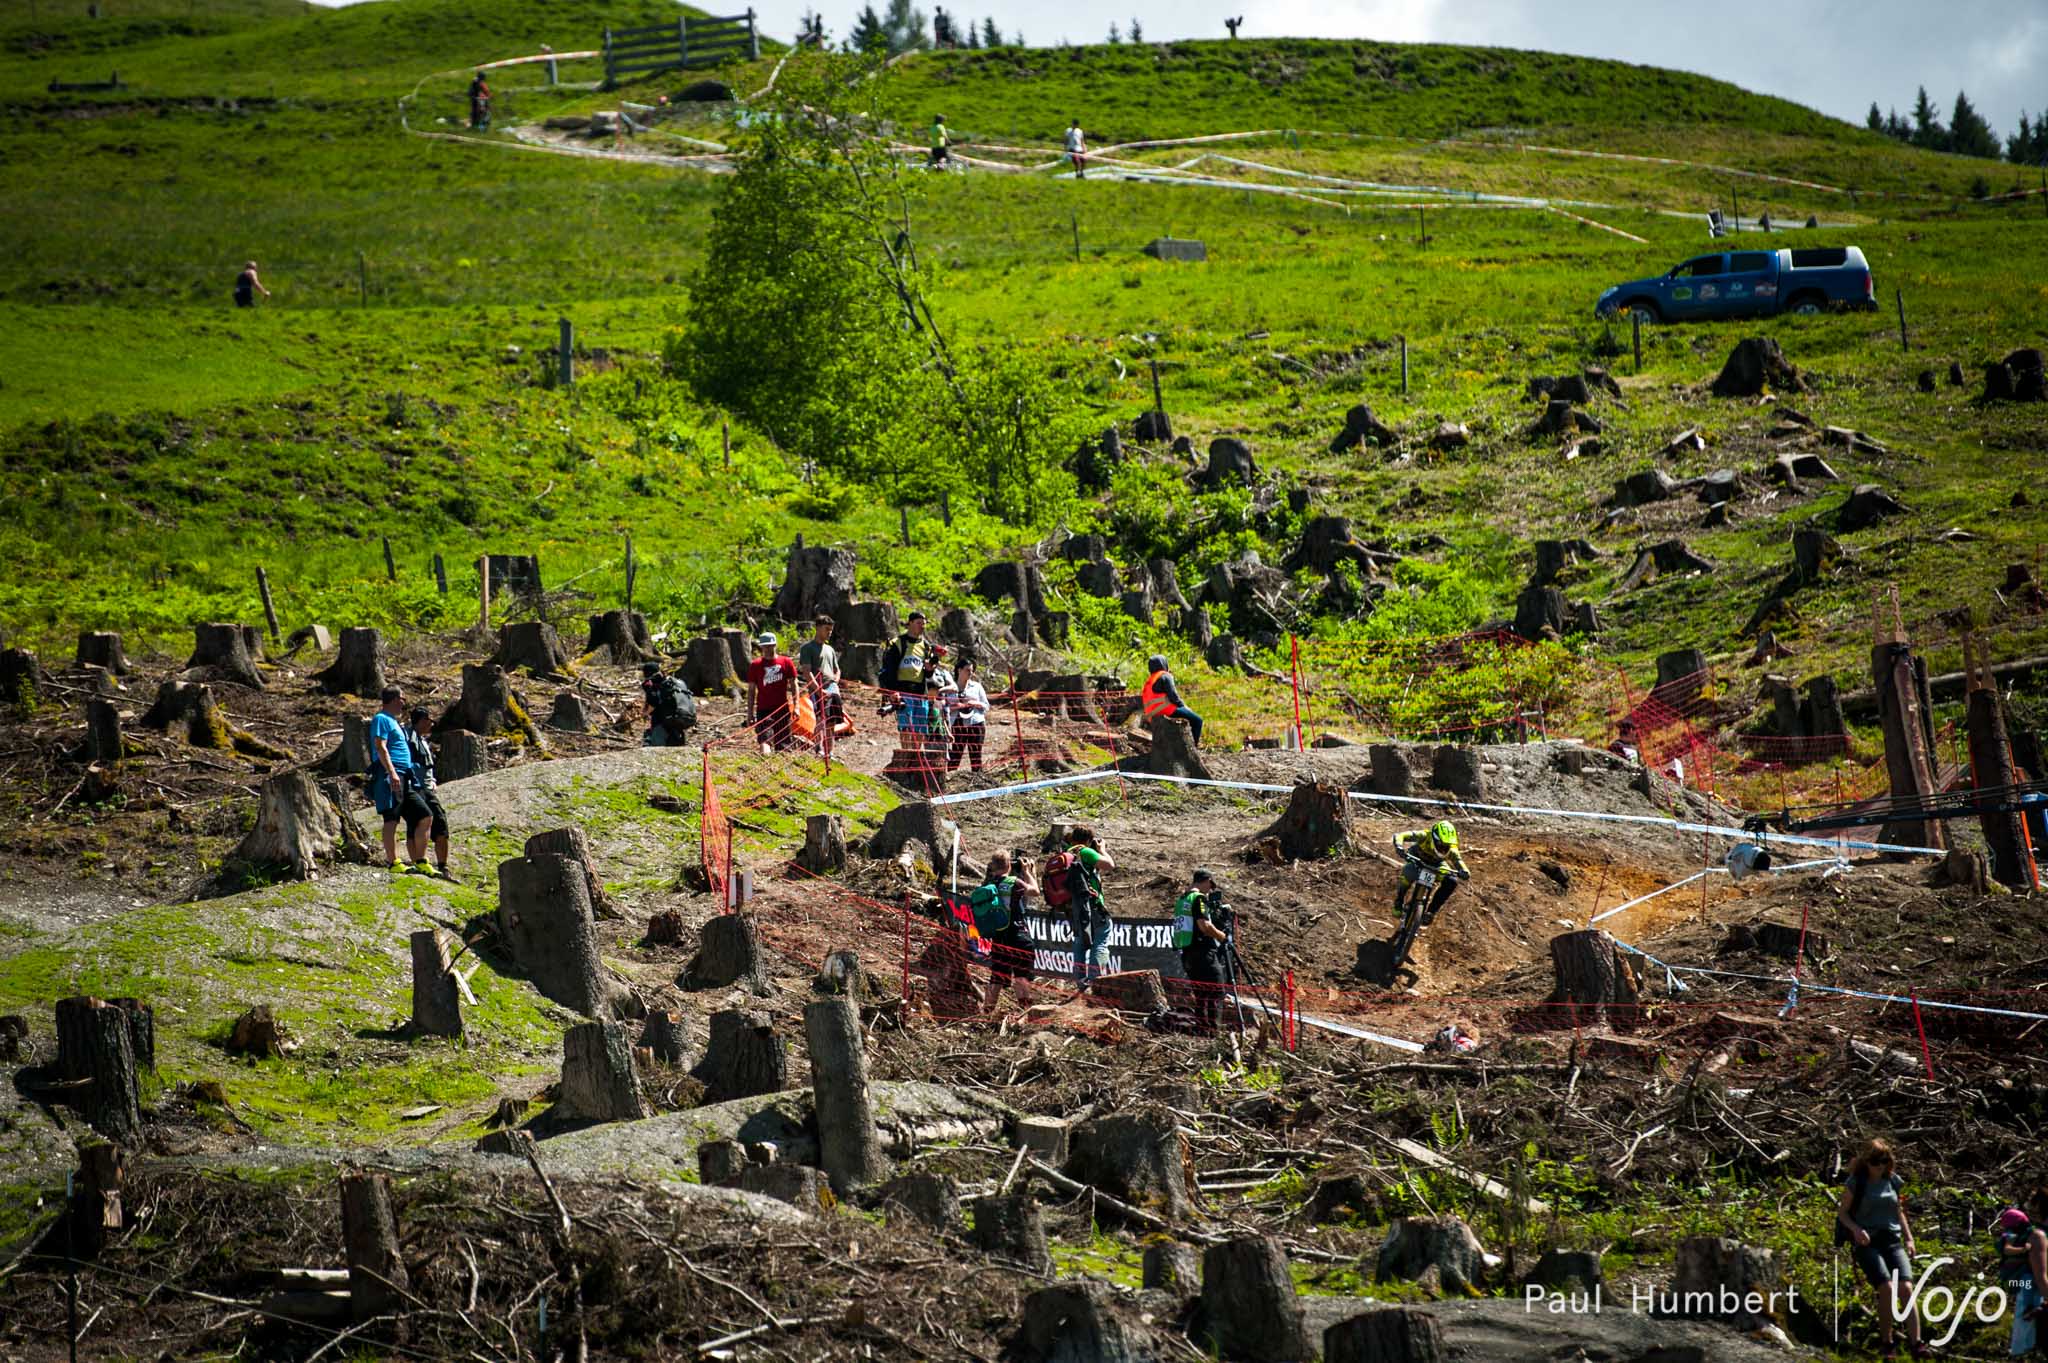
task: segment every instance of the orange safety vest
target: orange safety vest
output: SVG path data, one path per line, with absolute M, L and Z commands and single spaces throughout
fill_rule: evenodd
M 1157 687 L 1158 680 L 1167 673 L 1163 670 L 1150 675 L 1141 689 L 1142 710 L 1145 717 L 1150 718 L 1168 715 L 1177 708 Z

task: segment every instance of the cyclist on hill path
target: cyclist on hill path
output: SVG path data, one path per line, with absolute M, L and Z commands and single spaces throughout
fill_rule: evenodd
M 1450 820 L 1439 820 L 1426 829 L 1396 835 L 1394 845 L 1405 857 L 1394 907 L 1397 920 L 1404 916 L 1411 893 L 1419 892 L 1422 870 L 1429 870 L 1437 876 L 1433 897 L 1423 911 L 1422 927 L 1432 922 L 1462 880 L 1469 879 L 1470 873 L 1459 852 L 1459 836 L 1455 825 Z

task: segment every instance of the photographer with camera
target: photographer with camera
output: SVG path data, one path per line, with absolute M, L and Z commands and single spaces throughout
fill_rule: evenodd
M 1234 912 L 1227 904 L 1211 871 L 1200 867 L 1193 872 L 1192 887 L 1177 900 L 1174 913 L 1174 945 L 1181 950 L 1182 969 L 1190 985 L 1196 1029 L 1200 1035 L 1213 1036 L 1217 1033 L 1221 1002 L 1230 974 L 1231 929 Z

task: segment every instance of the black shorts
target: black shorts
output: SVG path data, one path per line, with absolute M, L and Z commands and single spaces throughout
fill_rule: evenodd
M 386 827 L 395 826 L 402 818 L 409 836 L 423 822 L 433 817 L 433 813 L 418 789 L 407 783 L 403 795 L 387 808 L 379 808 Z
M 992 978 L 1028 980 L 1034 978 L 1034 950 L 1026 929 L 1019 922 L 991 937 L 990 970 Z
M 436 788 L 429 788 L 419 792 L 420 799 L 433 819 L 434 825 L 433 831 L 436 836 L 444 835 L 448 828 L 448 821 L 444 808 L 439 800 Z M 414 825 L 408 825 L 409 833 Z

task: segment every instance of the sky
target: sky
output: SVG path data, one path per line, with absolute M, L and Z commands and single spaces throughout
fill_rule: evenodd
M 2048 109 L 2048 0 L 1722 0 L 1711 6 L 1692 0 L 1227 0 L 1109 0 L 958 0 L 946 7 L 960 18 L 991 16 L 1006 33 L 1020 29 L 1032 45 L 1103 41 L 1112 18 L 1127 31 L 1132 15 L 1141 21 L 1147 40 L 1225 37 L 1224 17 L 1243 15 L 1242 35 L 1329 37 L 1464 43 L 1555 51 L 1689 70 L 1790 99 L 1860 124 L 1872 101 L 1907 114 L 1924 83 L 1946 122 L 1960 88 L 2002 137 L 2015 128 L 2020 112 Z M 807 0 L 751 0 L 767 34 L 793 36 Z M 845 38 L 860 0 L 812 0 L 835 41 Z

